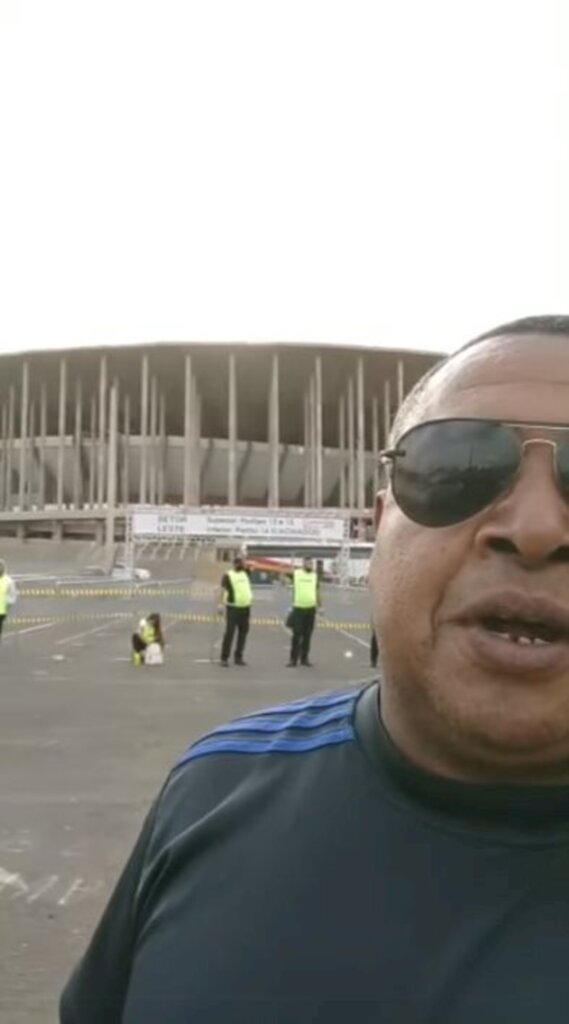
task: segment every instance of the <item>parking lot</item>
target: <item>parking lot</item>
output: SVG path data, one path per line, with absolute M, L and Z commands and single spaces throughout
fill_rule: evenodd
M 283 624 L 290 596 L 280 585 L 256 589 L 254 619 L 246 655 L 248 667 L 222 670 L 217 663 L 222 625 L 214 613 L 214 594 L 208 585 L 170 583 L 155 588 L 77 584 L 59 587 L 29 586 L 15 608 L 0 651 L 0 1020 L 6 1024 L 45 1024 L 56 1019 L 57 996 L 71 968 L 83 950 L 151 802 L 172 764 L 187 745 L 218 723 L 258 707 L 369 678 L 367 596 L 361 591 L 324 591 L 324 617 L 312 642 L 313 669 L 286 669 L 289 635 Z M 168 648 L 164 667 L 135 669 L 130 662 L 130 634 L 140 616 L 155 609 L 163 613 Z

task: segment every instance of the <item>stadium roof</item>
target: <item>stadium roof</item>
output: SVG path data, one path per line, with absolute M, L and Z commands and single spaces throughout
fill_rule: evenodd
M 141 355 L 148 355 L 151 376 L 155 376 L 167 403 L 167 432 L 183 435 L 184 383 L 184 357 L 189 353 L 202 402 L 202 437 L 222 437 L 226 434 L 229 373 L 229 354 L 236 355 L 239 439 L 247 441 L 265 438 L 267 428 L 267 397 L 269 392 L 272 354 L 279 354 L 279 377 L 281 441 L 298 445 L 303 440 L 302 401 L 318 355 L 322 358 L 323 414 L 323 444 L 336 444 L 338 403 L 355 371 L 359 356 L 363 359 L 367 416 L 371 397 L 377 396 L 383 405 L 385 381 L 391 381 L 392 411 L 396 404 L 398 365 L 403 362 L 405 392 L 433 365 L 439 354 L 354 346 L 303 344 L 294 342 L 254 344 L 232 343 L 158 343 L 141 346 L 92 347 L 0 355 L 0 403 L 5 399 L 12 384 L 19 393 L 23 363 L 28 360 L 30 369 L 30 395 L 35 395 L 41 383 L 47 386 L 49 431 L 55 433 L 57 421 L 59 368 L 61 358 L 65 357 L 68 373 L 67 405 L 72 409 L 75 381 L 81 381 L 84 396 L 97 395 L 101 355 L 107 355 L 107 380 L 117 379 L 121 395 L 129 394 L 131 418 L 136 425 L 140 405 Z

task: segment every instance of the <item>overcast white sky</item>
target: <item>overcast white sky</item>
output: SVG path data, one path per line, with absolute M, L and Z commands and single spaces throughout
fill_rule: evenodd
M 97 343 L 161 340 L 302 340 L 449 350 L 479 331 L 521 314 L 569 311 L 569 92 L 568 88 L 569 6 L 565 0 L 139 0 L 0 0 L 0 351 Z

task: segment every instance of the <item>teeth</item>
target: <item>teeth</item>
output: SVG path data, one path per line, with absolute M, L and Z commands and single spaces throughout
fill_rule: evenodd
M 509 634 L 496 631 L 492 631 L 493 635 L 507 642 L 525 646 L 546 646 L 551 642 L 541 638 Z

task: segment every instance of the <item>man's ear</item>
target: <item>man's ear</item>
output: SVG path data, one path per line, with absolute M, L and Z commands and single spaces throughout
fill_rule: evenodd
M 386 494 L 386 490 L 380 490 L 377 494 L 375 499 L 374 514 L 374 529 L 377 534 L 385 506 Z

